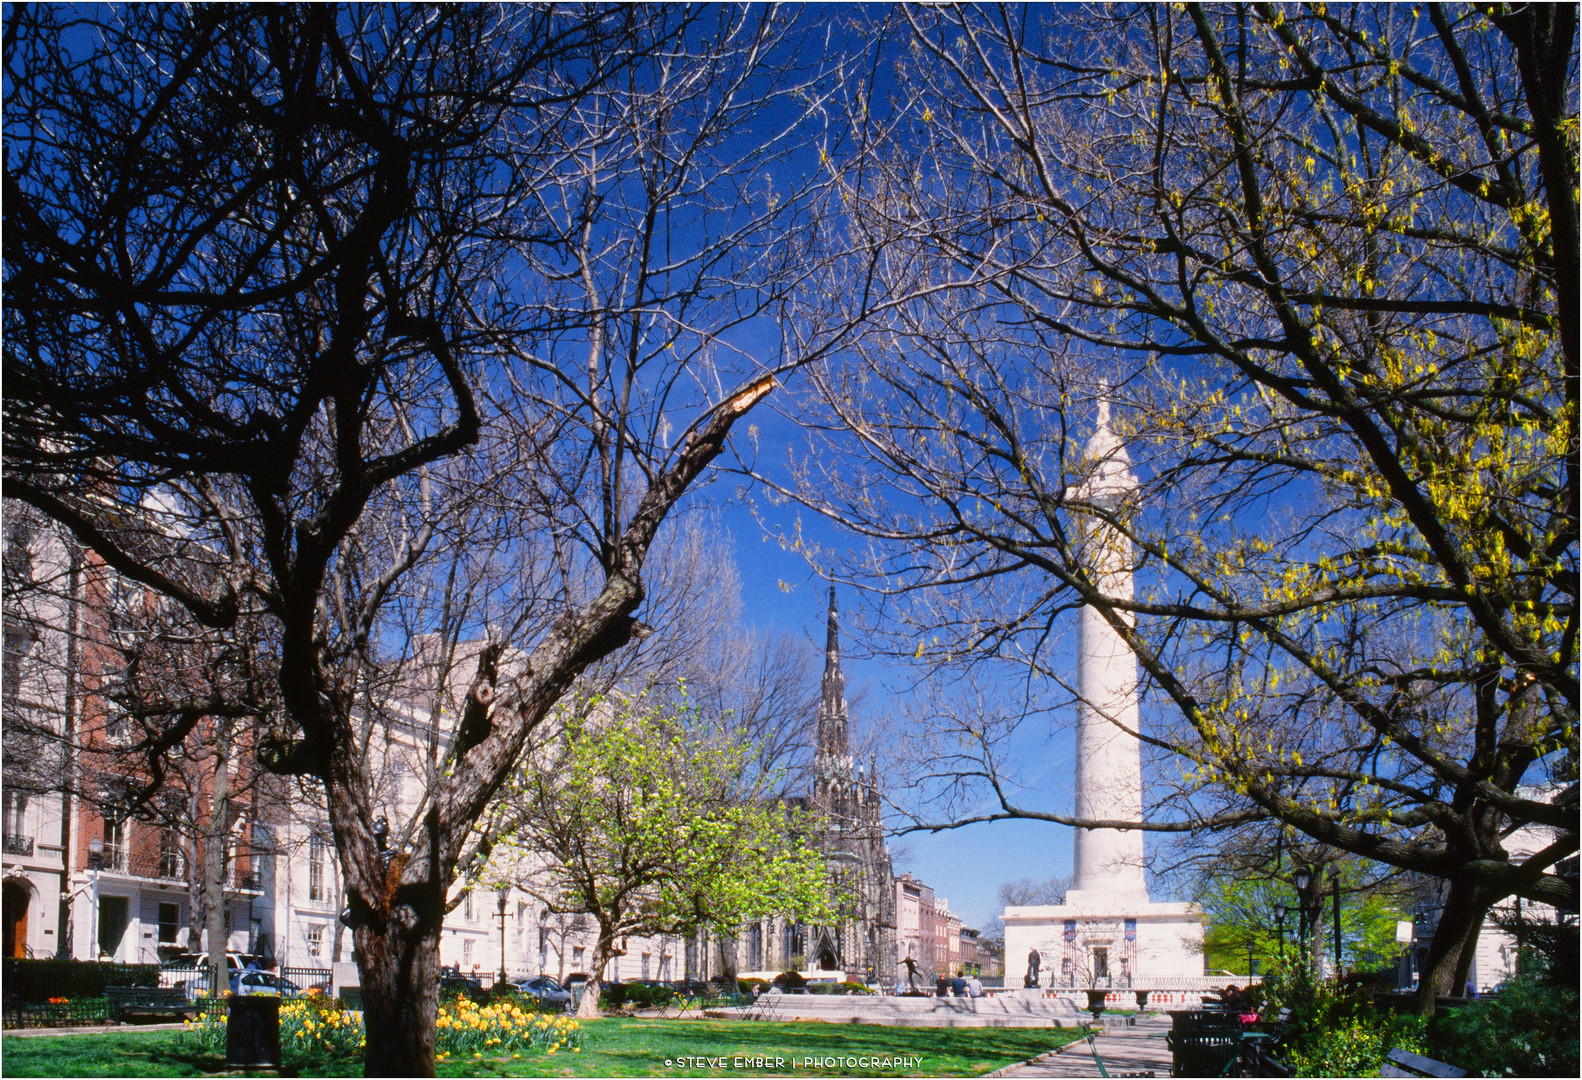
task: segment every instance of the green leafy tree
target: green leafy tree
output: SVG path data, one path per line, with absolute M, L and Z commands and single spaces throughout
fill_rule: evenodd
M 1246 971 L 1255 956 L 1266 970 L 1282 959 L 1295 965 L 1301 959 L 1299 898 L 1288 873 L 1257 859 L 1239 859 L 1233 856 L 1216 860 L 1197 877 L 1192 894 L 1205 916 L 1204 948 L 1207 968 L 1219 970 Z M 1341 969 L 1356 971 L 1386 963 L 1398 952 L 1394 940 L 1396 923 L 1403 917 L 1393 875 L 1380 876 L 1377 864 L 1350 857 L 1328 865 L 1338 870 L 1338 877 L 1320 873 L 1308 899 L 1313 917 L 1308 940 L 1310 963 L 1320 966 L 1333 956 L 1333 905 L 1336 888 L 1341 895 Z M 1287 909 L 1282 923 L 1275 918 L 1280 905 Z
M 754 784 L 756 747 L 710 733 L 684 694 L 663 703 L 653 695 L 593 697 L 564 712 L 564 722 L 530 756 L 531 765 L 510 785 L 499 811 L 506 823 L 494 851 L 490 875 L 534 894 L 553 912 L 586 914 L 596 928 L 589 982 L 580 1007 L 583 1016 L 597 1015 L 603 969 L 629 935 L 682 934 L 705 926 L 729 934 L 748 921 L 775 916 L 811 922 L 831 921 L 835 911 L 822 857 L 806 840 L 807 832 L 786 805 L 758 798 L 761 788 Z

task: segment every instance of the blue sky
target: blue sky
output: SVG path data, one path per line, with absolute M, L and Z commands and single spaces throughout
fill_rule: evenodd
M 1027 877 L 1041 879 L 1071 872 L 1071 829 L 1044 822 L 1008 821 L 981 824 L 937 834 L 914 833 L 891 841 L 897 856 L 897 873 L 909 871 L 935 889 L 968 926 L 979 927 L 1000 911 L 996 892 L 1001 882 Z M 733 536 L 741 579 L 744 620 L 758 628 L 773 628 L 806 638 L 823 649 L 828 585 L 798 553 L 782 550 L 748 509 L 734 501 L 719 508 L 722 523 Z M 837 598 L 842 609 L 843 661 L 850 700 L 863 699 L 853 709 L 854 739 L 883 710 L 899 710 L 909 673 L 862 656 L 863 642 L 853 639 L 861 597 L 844 587 Z M 1057 738 L 1052 744 L 1030 747 L 1028 753 L 1048 755 L 1046 760 L 1021 763 L 1029 777 L 1042 777 L 1040 788 L 1054 805 L 1070 810 L 1070 740 Z M 802 512 L 803 531 L 826 546 L 841 550 L 852 541 L 832 525 Z M 713 490 L 722 495 L 725 481 Z

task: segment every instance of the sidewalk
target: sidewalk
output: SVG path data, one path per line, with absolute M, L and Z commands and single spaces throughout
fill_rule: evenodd
M 1150 1072 L 1154 1077 L 1165 1078 L 1171 1075 L 1172 1057 L 1165 1038 L 1170 1024 L 1158 1022 L 1100 1032 L 1096 1038 L 1097 1050 L 1110 1077 L 1134 1076 Z M 1079 1040 L 1059 1050 L 990 1074 L 995 1077 L 1036 1077 L 1041 1078 L 1096 1077 L 1100 1074 L 1086 1040 Z
M 54 1028 L 6 1028 L 3 1032 L 3 1038 L 21 1038 L 80 1035 L 85 1034 L 105 1034 L 115 1032 L 167 1031 L 180 1031 L 186 1029 L 182 1022 L 137 1024 L 132 1025 L 107 1022 L 100 1024 L 82 1025 Z

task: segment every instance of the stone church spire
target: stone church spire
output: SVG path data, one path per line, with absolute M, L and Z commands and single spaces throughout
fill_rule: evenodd
M 851 778 L 852 762 L 849 746 L 849 730 L 844 678 L 841 668 L 838 617 L 834 584 L 830 588 L 827 629 L 826 662 L 822 684 L 822 693 L 817 722 L 817 741 L 814 772 L 821 777 L 837 777 L 845 781 Z

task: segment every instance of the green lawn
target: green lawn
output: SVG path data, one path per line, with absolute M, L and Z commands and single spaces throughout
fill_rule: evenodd
M 775 1022 L 603 1019 L 589 1023 L 585 1048 L 579 1053 L 442 1061 L 438 1073 L 448 1077 L 524 1076 L 960 1076 L 977 1075 L 1039 1054 L 1070 1042 L 1077 1034 L 1067 1029 L 917 1028 Z M 223 1056 L 204 1053 L 180 1032 L 141 1032 L 117 1030 L 104 1034 L 4 1039 L 4 1074 L 8 1077 L 87 1076 L 205 1076 L 224 1071 Z M 298 1063 L 302 1077 L 360 1075 L 358 1062 Z

